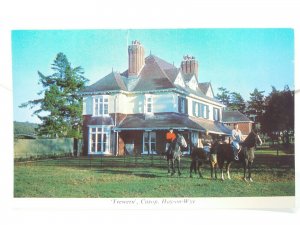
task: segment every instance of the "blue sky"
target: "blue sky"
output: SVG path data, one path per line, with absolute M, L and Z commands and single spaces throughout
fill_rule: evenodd
M 218 87 L 223 87 L 241 94 L 245 100 L 249 100 L 249 94 L 256 88 L 269 94 L 272 85 L 281 91 L 286 84 L 294 90 L 294 33 L 292 29 L 178 29 L 132 30 L 121 29 L 117 30 L 18 30 L 12 31 L 13 94 L 14 120 L 23 121 L 38 122 L 37 118 L 31 116 L 32 110 L 17 108 L 21 103 L 38 98 L 37 93 L 42 89 L 38 84 L 38 70 L 47 75 L 52 74 L 51 65 L 57 53 L 64 52 L 73 66 L 82 66 L 85 72 L 84 76 L 89 79 L 91 84 L 111 72 L 112 68 L 121 72 L 127 69 L 127 44 L 134 40 L 138 40 L 144 45 L 146 56 L 151 53 L 179 67 L 183 56 L 188 54 L 196 57 L 199 63 L 199 82 L 211 81 L 215 94 Z

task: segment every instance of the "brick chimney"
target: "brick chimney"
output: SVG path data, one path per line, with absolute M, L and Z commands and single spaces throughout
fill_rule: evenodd
M 128 46 L 128 63 L 129 61 L 128 68 L 128 74 L 129 76 L 134 75 L 138 75 L 140 71 L 143 67 L 145 63 L 144 52 L 144 48 L 140 43 L 139 41 L 135 40 L 136 41 L 132 41 L 132 44 Z
M 187 74 L 191 74 L 196 75 L 197 80 L 198 78 L 198 62 L 195 58 L 195 57 L 187 55 L 183 57 L 183 61 L 181 63 L 181 70 L 183 75 Z

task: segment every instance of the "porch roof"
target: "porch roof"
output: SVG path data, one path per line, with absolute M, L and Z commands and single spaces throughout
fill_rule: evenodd
M 118 131 L 127 130 L 167 130 L 171 128 L 181 130 L 192 130 L 204 132 L 207 131 L 211 133 L 221 134 L 225 135 L 229 135 L 231 132 L 231 130 L 221 123 L 198 118 L 190 117 L 189 116 L 176 113 L 158 113 L 148 116 L 144 114 L 132 114 L 127 116 L 114 130 Z

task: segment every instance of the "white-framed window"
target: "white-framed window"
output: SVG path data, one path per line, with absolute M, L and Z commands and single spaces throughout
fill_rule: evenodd
M 107 154 L 111 153 L 110 144 L 110 126 L 90 126 L 89 129 L 89 154 Z
M 207 119 L 209 118 L 209 106 L 205 104 L 193 101 L 193 116 L 200 117 Z
M 188 112 L 188 105 L 187 105 L 188 103 L 186 98 L 179 96 L 178 99 L 178 112 L 180 113 L 187 114 Z
M 200 103 L 193 101 L 193 116 L 200 117 Z
M 220 109 L 218 108 L 213 108 L 213 120 L 216 121 L 220 121 Z
M 200 117 L 207 119 L 209 118 L 209 109 L 208 105 L 200 103 Z
M 143 134 L 143 154 L 148 154 L 149 151 L 149 154 L 156 154 L 156 132 L 149 131 L 145 131 Z
M 145 97 L 145 113 L 152 114 L 153 112 L 153 96 L 151 95 L 146 94 Z
M 104 95 L 100 96 L 97 96 L 93 97 L 93 116 L 108 116 L 108 96 Z

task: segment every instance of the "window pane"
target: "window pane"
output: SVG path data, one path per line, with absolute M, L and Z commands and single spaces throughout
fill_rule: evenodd
M 105 115 L 108 114 L 108 105 L 106 104 L 104 104 L 104 113 Z
M 95 133 L 96 132 L 96 128 L 93 128 L 92 127 L 91 132 Z
M 94 104 L 94 111 L 95 115 L 98 115 L 99 112 L 97 111 L 99 110 L 98 106 L 99 108 L 98 99 L 95 99 Z
M 148 143 L 145 142 L 144 145 L 144 151 L 147 152 L 148 150 Z
M 155 150 L 155 143 L 151 143 L 151 151 Z
M 103 101 L 103 97 L 102 96 L 100 97 L 99 98 L 100 103 L 104 102 Z
M 145 132 L 144 135 L 144 140 L 147 141 L 148 141 L 149 135 L 148 137 L 148 132 Z
M 106 102 L 108 102 L 108 98 L 104 98 L 104 102 L 108 103 Z
M 96 146 L 96 134 L 91 134 L 91 152 L 95 152 Z
M 150 136 L 151 140 L 149 141 L 153 142 L 156 142 L 156 133 L 151 132 L 151 138 Z
M 103 113 L 103 104 L 100 104 L 99 115 L 102 115 Z
M 107 144 L 105 143 L 103 143 L 103 152 L 106 152 L 107 148 Z
M 101 151 L 101 147 L 102 137 L 101 133 L 96 134 L 98 135 L 97 149 L 97 152 L 100 152 Z

